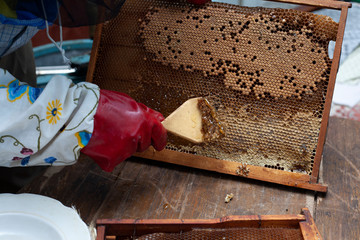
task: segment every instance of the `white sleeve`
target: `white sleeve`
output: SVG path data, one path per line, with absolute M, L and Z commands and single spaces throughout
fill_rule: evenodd
M 94 117 L 97 109 L 99 97 L 99 87 L 90 83 L 84 83 L 74 84 L 64 76 L 54 76 L 44 89 L 38 88 L 34 88 L 22 83 L 0 68 L 0 166 L 12 167 L 19 166 L 50 165 L 68 165 L 76 162 L 80 152 L 81 148 L 87 144 L 93 131 Z

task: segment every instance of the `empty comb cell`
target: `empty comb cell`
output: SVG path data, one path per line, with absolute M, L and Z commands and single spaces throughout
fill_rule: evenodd
M 225 136 L 200 144 L 192 144 L 169 134 L 167 149 L 173 151 L 281 171 L 299 173 L 310 176 L 312 174 L 326 102 L 331 100 L 326 99 L 329 83 L 332 61 L 328 55 L 328 42 L 336 40 L 339 24 L 328 17 L 289 9 L 252 8 L 212 2 L 202 6 L 195 6 L 183 0 L 172 1 L 158 0 L 127 0 L 116 18 L 103 24 L 100 35 L 96 41 L 97 54 L 95 59 L 91 59 L 94 68 L 90 80 L 102 88 L 125 92 L 138 101 L 160 112 L 166 117 L 188 99 L 196 97 L 205 97 L 216 111 L 218 120 L 226 132 Z

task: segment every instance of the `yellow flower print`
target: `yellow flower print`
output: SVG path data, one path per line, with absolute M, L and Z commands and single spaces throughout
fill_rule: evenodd
M 48 103 L 46 115 L 47 115 L 46 118 L 48 120 L 49 124 L 57 124 L 57 120 L 58 122 L 60 119 L 61 114 L 61 110 L 63 110 L 61 106 L 62 106 L 59 99 L 58 101 L 56 98 L 56 100 Z

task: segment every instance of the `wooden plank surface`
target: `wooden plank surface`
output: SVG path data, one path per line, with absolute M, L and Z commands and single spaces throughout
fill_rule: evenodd
M 331 118 L 329 124 L 327 139 L 324 150 L 323 173 L 323 181 L 328 184 L 328 193 L 324 196 L 318 196 L 317 201 L 315 220 L 318 227 L 324 239 L 334 240 L 345 239 L 360 239 L 360 210 L 359 206 L 360 198 L 360 122 L 348 120 Z
M 21 190 L 21 192 L 30 192 L 49 196 L 59 200 L 68 206 L 74 205 L 80 212 L 84 221 L 89 224 L 98 218 L 131 218 L 135 219 L 144 218 L 151 219 L 170 218 L 175 219 L 182 218 L 209 219 L 232 215 L 260 215 L 299 214 L 303 207 L 313 208 L 314 199 L 313 192 L 284 186 L 247 179 L 201 170 L 137 158 L 132 158 L 119 165 L 112 174 L 104 172 L 94 165 L 91 159 L 83 156 L 78 164 L 56 170 L 50 168 L 46 173 Z M 233 193 L 234 197 L 229 204 L 224 202 L 227 193 Z
M 111 173 L 104 172 L 89 158 L 82 156 L 78 163 L 72 166 L 64 167 L 51 167 L 41 176 L 20 191 L 53 197 L 68 206 L 74 205 L 79 211 L 84 221 L 89 224 L 99 218 L 146 219 L 161 219 L 165 218 L 176 219 L 210 219 L 233 215 L 264 215 L 299 214 L 303 207 L 308 207 L 315 220 L 317 226 L 324 239 L 359 239 L 360 235 L 359 223 L 360 217 L 358 204 L 360 195 L 360 146 L 360 122 L 334 118 L 330 118 L 327 140 L 324 150 L 323 169 L 320 176 L 329 187 L 329 192 L 325 195 L 314 196 L 314 192 L 239 177 L 160 162 L 152 161 L 134 157 L 122 163 Z M 233 193 L 234 197 L 228 204 L 224 200 L 227 193 Z

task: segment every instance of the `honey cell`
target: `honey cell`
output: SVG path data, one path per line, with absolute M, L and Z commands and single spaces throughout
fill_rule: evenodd
M 210 3 L 200 7 L 195 7 L 184 0 L 171 1 L 163 0 L 127 0 L 119 14 L 114 20 L 104 23 L 93 81 L 102 88 L 115 90 L 127 93 L 132 97 L 167 116 L 190 97 L 204 96 L 217 111 L 217 115 L 226 133 L 224 137 L 199 145 L 192 144 L 175 136 L 170 135 L 167 149 L 226 160 L 267 167 L 274 169 L 311 174 L 317 145 L 332 61 L 327 54 L 327 47 L 330 41 L 336 39 L 338 24 L 328 17 L 289 9 L 250 8 L 218 3 Z

